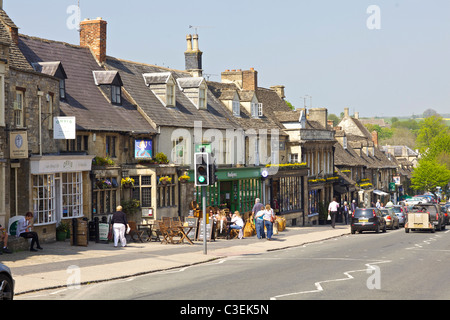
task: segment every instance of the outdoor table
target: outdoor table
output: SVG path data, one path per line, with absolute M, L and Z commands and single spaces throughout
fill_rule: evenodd
M 152 231 L 153 224 L 139 224 L 138 227 L 139 231 L 142 228 L 146 230 L 148 236 L 147 241 L 147 242 L 151 242 L 152 241 L 152 237 L 153 229 Z
M 194 244 L 191 239 L 187 236 L 191 231 L 193 228 L 193 226 L 177 226 L 182 236 L 179 243 L 182 243 L 185 239 L 190 243 L 188 244 L 194 245 Z M 185 229 L 189 229 L 188 228 L 190 229 L 186 232 L 185 233 Z

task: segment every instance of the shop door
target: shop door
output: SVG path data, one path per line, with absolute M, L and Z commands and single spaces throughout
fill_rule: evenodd
M 240 209 L 239 189 L 239 180 L 234 180 L 233 182 L 232 180 L 232 184 L 231 203 L 231 212 L 239 211 Z

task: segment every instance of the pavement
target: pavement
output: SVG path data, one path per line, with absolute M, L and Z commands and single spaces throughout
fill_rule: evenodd
M 194 246 L 186 243 L 180 244 L 162 244 L 158 242 L 130 243 L 124 248 L 114 248 L 113 244 L 106 244 L 90 242 L 87 247 L 71 246 L 69 240 L 42 245 L 44 249 L 38 252 L 24 251 L 0 255 L 0 261 L 11 269 L 15 282 L 15 294 L 17 295 L 49 289 L 53 289 L 65 287 L 73 281 L 75 275 L 79 275 L 81 284 L 95 283 L 125 278 L 205 263 L 233 256 L 256 254 L 295 247 L 338 237 L 350 234 L 350 227 L 345 225 L 337 224 L 335 230 L 328 225 L 324 226 L 300 227 L 289 227 L 275 235 L 271 241 L 264 239 L 258 240 L 256 236 L 243 239 L 236 239 L 230 240 L 220 239 L 207 243 L 207 254 L 204 253 L 203 242 L 194 242 Z

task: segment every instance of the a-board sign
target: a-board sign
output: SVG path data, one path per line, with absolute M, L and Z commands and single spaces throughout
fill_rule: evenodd
M 196 240 L 198 224 L 198 218 L 191 217 L 187 217 L 186 216 L 185 221 L 188 225 L 188 227 L 192 227 L 192 229 L 187 235 L 187 236 L 190 240 L 194 241 Z
M 197 241 L 203 241 L 204 234 L 203 219 L 201 219 L 199 221 Z M 206 237 L 207 241 L 211 241 L 212 234 L 213 228 L 213 220 L 211 219 L 209 224 L 206 224 L 206 231 L 207 235 Z
M 102 242 L 108 242 L 109 226 L 109 224 L 107 223 L 99 223 L 99 240 Z

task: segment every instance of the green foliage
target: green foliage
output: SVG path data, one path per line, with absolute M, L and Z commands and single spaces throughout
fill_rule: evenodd
M 155 155 L 155 160 L 156 162 L 161 164 L 165 164 L 169 163 L 169 161 L 167 157 L 164 153 L 160 152 Z
M 285 101 L 288 107 L 292 110 L 296 110 L 295 106 L 293 106 L 290 102 L 286 100 L 287 101 Z
M 133 215 L 140 207 L 140 201 L 135 199 L 131 199 L 131 200 L 122 201 L 121 204 L 123 212 L 127 213 L 125 214 Z
M 98 156 L 93 159 L 92 164 L 96 166 L 114 166 L 115 164 L 115 163 L 111 158 L 107 157 L 103 158 Z
M 434 192 L 436 191 L 436 187 L 446 187 L 450 180 L 450 171 L 443 165 L 439 163 L 435 160 L 422 159 L 419 163 L 418 167 L 413 172 L 411 181 L 413 189 L 418 190 Z
M 421 152 L 425 152 L 429 147 L 432 143 L 433 139 L 442 134 L 444 135 L 449 133 L 449 129 L 444 122 L 442 117 L 438 116 L 432 116 L 424 119 L 420 124 L 420 130 L 419 128 L 416 144 L 417 142 L 417 146 Z

